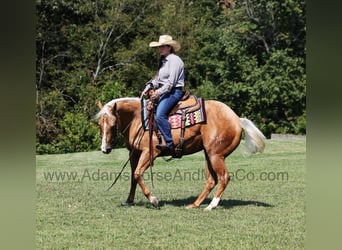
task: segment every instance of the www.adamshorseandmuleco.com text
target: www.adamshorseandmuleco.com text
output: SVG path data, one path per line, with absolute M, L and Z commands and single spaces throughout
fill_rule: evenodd
M 82 171 L 48 171 L 42 173 L 45 181 L 52 182 L 66 182 L 105 181 L 114 181 L 118 176 L 118 180 L 123 181 L 131 181 L 131 172 L 123 172 L 119 177 L 119 172 L 107 171 L 99 169 L 95 170 L 91 169 L 85 169 Z M 176 169 L 173 171 L 146 171 L 143 175 L 143 180 L 146 181 L 153 179 L 155 181 L 206 181 L 206 176 L 205 169 L 200 169 L 192 171 L 183 171 L 180 169 Z M 231 181 L 289 181 L 289 174 L 285 171 L 279 171 L 275 172 L 271 171 L 255 172 L 243 169 L 238 169 L 229 173 Z

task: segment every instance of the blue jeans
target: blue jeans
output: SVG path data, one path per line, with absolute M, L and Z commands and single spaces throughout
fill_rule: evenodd
M 181 88 L 173 88 L 170 92 L 165 94 L 161 96 L 157 106 L 156 113 L 156 120 L 158 127 L 164 138 L 167 146 L 169 147 L 173 147 L 173 142 L 171 132 L 171 127 L 168 118 L 171 109 L 179 102 L 183 95 L 183 92 Z

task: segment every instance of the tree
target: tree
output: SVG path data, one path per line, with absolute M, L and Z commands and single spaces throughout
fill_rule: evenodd
M 37 3 L 36 55 L 36 110 L 37 152 L 43 153 L 83 151 L 98 148 L 98 134 L 92 118 L 97 111 L 96 101 L 107 102 L 114 98 L 125 96 L 138 96 L 146 83 L 156 72 L 159 54 L 155 50 L 148 47 L 149 42 L 158 39 L 159 35 L 169 34 L 182 43 L 182 49 L 179 53 L 185 63 L 186 88 L 193 93 L 208 99 L 215 99 L 230 105 L 239 116 L 247 116 L 256 122 L 268 137 L 272 132 L 305 133 L 306 112 L 305 95 L 306 88 L 305 55 L 305 2 L 289 0 L 280 1 L 270 0 L 215 1 L 211 0 L 194 1 L 190 0 L 130 0 L 124 1 L 114 0 L 106 1 L 102 0 L 90 1 L 82 0 L 72 1 L 46 0 Z

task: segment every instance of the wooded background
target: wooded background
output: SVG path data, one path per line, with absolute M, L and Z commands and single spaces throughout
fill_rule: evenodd
M 145 84 L 154 74 L 157 68 L 159 55 L 156 50 L 148 46 L 149 42 L 158 40 L 160 35 L 168 34 L 181 43 L 182 48 L 179 53 L 185 64 L 186 89 L 206 99 L 215 99 L 226 103 L 241 117 L 245 116 L 254 121 L 267 137 L 272 133 L 282 133 L 305 134 L 306 130 L 306 42 L 305 1 L 295 0 L 243 0 L 239 1 L 227 0 L 148 0 L 99 0 L 95 1 L 85 0 L 42 0 L 36 3 L 37 16 L 36 33 L 36 150 L 37 154 L 50 153 L 63 153 L 95 150 L 99 148 L 100 138 L 98 127 L 92 118 L 98 112 L 97 101 L 107 102 L 117 97 L 139 96 Z

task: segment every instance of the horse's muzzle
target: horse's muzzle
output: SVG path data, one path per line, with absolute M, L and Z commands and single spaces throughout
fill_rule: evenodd
M 102 151 L 104 154 L 108 154 L 113 150 L 111 148 L 107 148 L 106 150 L 102 150 Z

